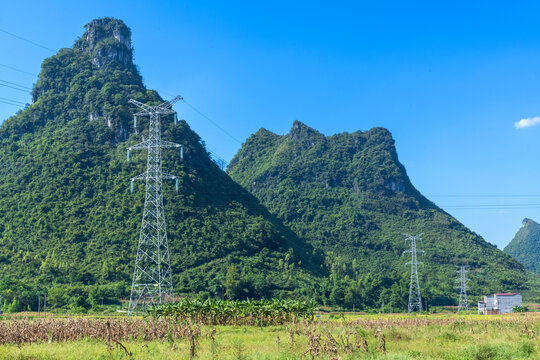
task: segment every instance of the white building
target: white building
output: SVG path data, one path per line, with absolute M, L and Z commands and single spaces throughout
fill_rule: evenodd
M 518 293 L 494 293 L 495 301 L 495 305 L 498 309 L 500 314 L 508 313 L 513 312 L 514 307 L 518 306 L 522 306 L 522 296 Z
M 491 311 L 496 309 L 496 307 L 495 296 L 485 296 L 484 299 L 484 301 L 486 305 L 486 311 Z
M 497 293 L 491 296 L 484 296 L 484 301 L 478 302 L 478 314 L 490 315 L 493 314 L 501 314 L 513 312 L 514 307 L 518 306 L 522 306 L 522 296 L 518 293 Z
M 479 301 L 478 304 L 478 314 L 484 314 L 486 307 L 486 305 L 484 301 Z

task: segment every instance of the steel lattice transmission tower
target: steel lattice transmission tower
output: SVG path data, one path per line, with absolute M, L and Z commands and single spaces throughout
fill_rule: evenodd
M 133 182 L 141 180 L 146 181 L 146 190 L 144 207 L 132 284 L 128 314 L 128 317 L 134 313 L 140 310 L 144 313 L 149 305 L 163 302 L 172 299 L 173 291 L 172 276 L 163 203 L 163 196 L 162 179 L 176 179 L 176 187 L 178 191 L 178 178 L 173 175 L 162 173 L 162 148 L 179 148 L 183 157 L 183 145 L 163 141 L 161 137 L 161 124 L 160 115 L 174 114 L 176 123 L 177 116 L 171 105 L 184 98 L 178 96 L 157 106 L 150 106 L 132 99 L 128 102 L 135 105 L 141 110 L 134 115 L 134 126 L 136 126 L 137 117 L 149 116 L 149 130 L 148 137 L 138 144 L 128 148 L 128 162 L 131 150 L 144 150 L 148 151 L 147 160 L 147 168 L 146 172 L 131 178 L 131 191 L 133 191 Z
M 467 288 L 468 290 L 466 283 L 468 279 L 466 277 L 466 273 L 469 271 L 465 270 L 470 266 L 466 265 L 461 265 L 460 264 L 458 272 L 459 278 L 455 280 L 460 283 L 459 290 L 460 288 L 460 297 L 459 301 L 458 312 L 464 310 L 469 310 L 469 304 L 467 296 Z
M 419 264 L 423 265 L 423 263 L 417 263 L 417 253 L 424 253 L 424 250 L 417 250 L 417 241 L 423 242 L 421 237 L 423 234 L 412 236 L 413 235 L 404 234 L 406 237 L 405 242 L 406 244 L 409 240 L 411 244 L 411 249 L 403 252 L 411 254 L 411 261 L 404 265 L 411 265 L 411 274 L 409 294 L 408 309 L 408 313 L 415 311 L 422 311 L 422 302 L 417 268 Z

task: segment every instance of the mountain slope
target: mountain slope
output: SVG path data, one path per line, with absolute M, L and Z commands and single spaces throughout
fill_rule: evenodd
M 327 137 L 296 120 L 289 134 L 280 136 L 262 128 L 248 139 L 227 168 L 231 177 L 253 193 L 256 197 L 300 236 L 309 240 L 315 248 L 327 254 L 326 261 L 332 271 L 330 279 L 325 285 L 329 302 L 358 306 L 404 308 L 409 280 L 403 264 L 408 260 L 402 254 L 406 247 L 402 233 L 424 233 L 425 269 L 421 270 L 423 295 L 433 304 L 450 304 L 456 301 L 454 264 L 467 263 L 472 269 L 470 286 L 472 294 L 480 295 L 485 292 L 518 290 L 527 288 L 526 272 L 523 266 L 472 232 L 421 195 L 410 182 L 403 165 L 399 163 L 391 134 L 384 128 L 375 128 L 366 132 L 342 133 Z
M 512 241 L 505 247 L 504 251 L 520 262 L 522 264 L 528 269 L 540 275 L 540 224 L 530 219 L 525 218 L 523 221 L 523 226 L 516 234 Z
M 147 131 L 147 123 L 141 118 L 134 129 L 131 115 L 135 110 L 127 104 L 130 98 L 154 105 L 162 100 L 156 92 L 146 89 L 132 60 L 131 35 L 129 28 L 120 20 L 106 18 L 92 21 L 72 49 L 63 49 L 43 62 L 41 73 L 33 91 L 33 105 L 5 121 L 0 128 L 0 269 L 3 275 L 0 287 L 5 299 L 16 297 L 14 281 L 37 289 L 41 292 L 61 284 L 99 285 L 117 283 L 121 289 L 130 284 L 143 206 L 143 184 L 130 194 L 129 179 L 145 170 L 146 153 L 134 154 L 130 163 L 126 161 L 126 147 L 141 141 Z M 171 117 L 163 117 L 163 139 L 185 144 L 185 161 L 181 163 L 175 151 L 164 151 L 164 171 L 180 176 L 180 192 L 173 192 L 174 184 L 165 185 L 165 205 L 175 289 L 180 292 L 205 292 L 215 296 L 226 293 L 233 297 L 267 297 L 301 293 L 324 271 L 312 248 L 267 211 L 258 200 L 233 181 L 212 161 L 201 140 L 183 120 L 175 127 Z M 236 277 L 235 289 L 222 281 L 228 272 Z M 59 296 L 50 303 L 60 306 L 70 301 Z M 37 308 L 32 299 L 24 300 Z

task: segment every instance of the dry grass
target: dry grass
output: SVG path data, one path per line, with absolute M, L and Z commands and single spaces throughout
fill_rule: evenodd
M 248 326 L 207 326 L 195 324 L 177 324 L 166 321 L 157 321 L 114 319 L 87 319 L 83 318 L 63 319 L 9 320 L 0 323 L 0 359 L 161 359 L 182 358 L 219 359 L 374 359 L 469 359 L 473 360 L 494 359 L 540 359 L 540 314 L 529 313 L 503 316 L 447 315 L 443 316 L 427 315 L 414 316 L 400 315 L 367 316 L 349 317 L 338 320 L 318 319 L 312 322 L 305 321 L 279 326 L 258 327 Z

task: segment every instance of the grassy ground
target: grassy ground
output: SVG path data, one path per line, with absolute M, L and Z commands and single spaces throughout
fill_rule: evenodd
M 312 324 L 305 322 L 264 328 L 236 326 L 200 326 L 200 335 L 191 338 L 198 359 L 313 359 L 457 359 L 540 359 L 540 312 L 500 316 L 454 315 L 383 315 L 347 316 L 341 319 L 317 318 Z M 188 336 L 174 338 L 171 334 L 159 340 L 145 341 L 135 338 L 108 343 L 107 338 L 89 338 L 66 342 L 47 341 L 40 343 L 7 344 L 0 346 L 0 359 L 189 359 L 191 344 Z

